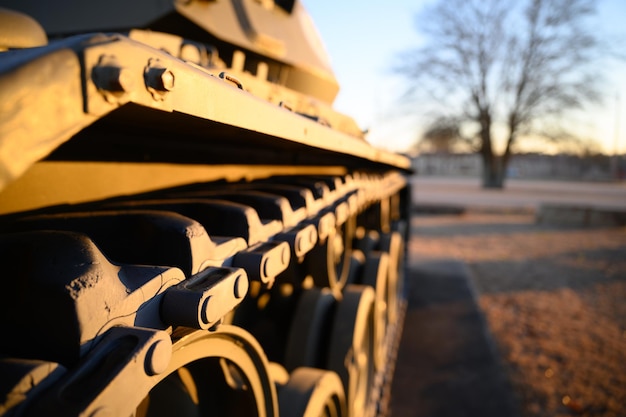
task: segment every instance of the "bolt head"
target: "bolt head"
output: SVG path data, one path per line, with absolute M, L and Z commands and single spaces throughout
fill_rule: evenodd
M 171 91 L 174 87 L 174 75 L 170 70 L 166 70 L 161 74 L 160 78 L 161 84 L 166 91 Z
M 175 83 L 175 77 L 172 71 L 166 68 L 158 67 L 151 67 L 146 70 L 145 75 L 145 81 L 148 88 L 153 90 L 157 92 L 164 93 L 171 91 L 174 87 Z
M 113 93 L 124 93 L 132 90 L 133 84 L 132 75 L 129 70 L 121 67 L 110 65 L 100 65 L 93 68 L 93 81 L 99 89 Z

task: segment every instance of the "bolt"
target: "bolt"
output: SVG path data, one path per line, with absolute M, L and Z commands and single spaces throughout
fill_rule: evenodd
M 156 67 L 152 67 L 147 70 L 145 74 L 145 80 L 147 87 L 152 88 L 157 91 L 162 92 L 166 92 L 171 91 L 174 87 L 175 78 L 173 72 L 165 68 Z
M 169 70 L 165 70 L 161 75 L 160 79 L 164 89 L 168 91 L 171 91 L 174 87 L 174 74 Z
M 94 82 L 99 89 L 115 93 L 121 93 L 131 91 L 133 86 L 132 75 L 127 69 L 121 67 L 109 65 L 100 65 L 93 68 L 92 77 Z

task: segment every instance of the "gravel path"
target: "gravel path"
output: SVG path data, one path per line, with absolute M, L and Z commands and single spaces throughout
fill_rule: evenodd
M 601 228 L 559 227 L 536 223 L 533 210 L 514 211 L 503 209 L 498 211 L 470 211 L 455 215 L 415 215 L 412 220 L 412 238 L 410 244 L 410 262 L 454 259 L 464 261 L 471 270 L 480 305 L 486 317 L 521 405 L 523 416 L 587 416 L 626 417 L 626 227 Z

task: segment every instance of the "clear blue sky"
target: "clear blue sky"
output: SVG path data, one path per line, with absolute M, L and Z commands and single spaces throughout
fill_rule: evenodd
M 425 4 L 435 0 L 395 0 L 366 2 L 361 0 L 300 0 L 310 15 L 325 45 L 340 86 L 340 92 L 334 103 L 336 109 L 353 117 L 362 129 L 370 129 L 368 140 L 378 146 L 397 151 L 404 150 L 420 136 L 420 123 L 413 117 L 397 113 L 396 98 L 402 88 L 402 79 L 391 71 L 392 61 L 399 52 L 417 46 L 421 40 L 414 23 L 415 16 Z M 626 153 L 626 63 L 616 65 L 608 76 L 608 89 L 605 104 L 600 108 L 589 109 L 587 120 L 579 120 L 581 130 L 601 141 L 604 152 L 612 153 L 617 146 L 618 152 Z M 626 0 L 599 0 L 598 30 L 608 35 L 621 37 L 626 55 Z

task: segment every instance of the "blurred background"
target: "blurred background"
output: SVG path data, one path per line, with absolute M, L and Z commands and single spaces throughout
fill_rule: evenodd
M 410 155 L 417 175 L 413 177 L 413 211 L 410 246 L 409 308 L 391 398 L 391 416 L 509 415 L 536 416 L 626 416 L 626 140 L 626 1 L 547 0 L 531 2 L 404 0 L 382 2 L 303 0 L 326 46 L 341 89 L 334 107 L 354 117 L 372 144 Z M 485 333 L 495 341 L 495 358 L 488 358 L 467 332 L 471 317 L 484 317 Z M 507 386 L 495 377 L 500 360 L 513 388 L 513 405 L 497 387 Z M 458 282 L 468 282 L 470 297 L 464 300 L 459 295 Z
M 480 176 L 485 162 L 477 152 L 479 144 L 469 142 L 477 133 L 476 121 L 458 120 L 458 114 L 467 113 L 468 85 L 451 89 L 450 84 L 459 83 L 449 74 L 424 74 L 416 75 L 420 64 L 425 64 L 424 50 L 441 46 L 442 39 L 432 26 L 441 19 L 441 5 L 458 3 L 452 2 L 396 0 L 381 4 L 347 0 L 340 3 L 322 0 L 306 1 L 302 2 L 310 13 L 325 44 L 340 85 L 340 91 L 334 105 L 337 109 L 355 118 L 371 143 L 394 151 L 405 152 L 415 158 L 415 165 L 421 175 L 447 175 Z M 575 102 L 546 103 L 538 108 L 534 120 L 519 129 L 503 174 L 509 178 L 554 178 L 572 180 L 620 180 L 624 178 L 626 146 L 626 104 L 626 29 L 622 23 L 626 12 L 626 3 L 619 0 L 595 1 L 544 1 L 544 12 L 548 14 L 550 8 L 588 8 L 572 22 L 565 22 L 559 33 L 572 35 L 570 25 L 590 39 L 569 41 L 551 47 L 570 57 L 554 63 L 549 71 L 560 72 L 563 85 L 593 86 L 593 90 L 574 98 Z M 504 53 L 509 47 L 502 42 L 497 46 L 486 44 L 486 48 L 501 48 L 502 54 L 494 54 L 495 64 L 487 79 L 493 112 L 491 129 L 493 154 L 497 157 L 504 153 L 507 140 L 508 97 L 495 97 L 502 84 L 516 80 L 503 80 L 499 73 L 510 63 Z M 528 2 L 502 5 L 492 1 L 478 2 L 487 14 L 500 7 L 505 9 L 499 18 L 508 32 L 500 36 L 515 36 L 522 42 L 529 37 L 525 17 L 528 13 Z M 463 134 L 463 140 L 446 135 L 432 135 L 434 127 L 450 127 L 449 121 Z M 469 16 L 467 10 L 460 6 L 456 18 L 470 26 L 483 17 Z M 484 34 L 504 29 L 491 26 Z M 591 46 L 575 56 L 582 48 L 576 42 Z M 542 28 L 547 36 L 553 27 Z

